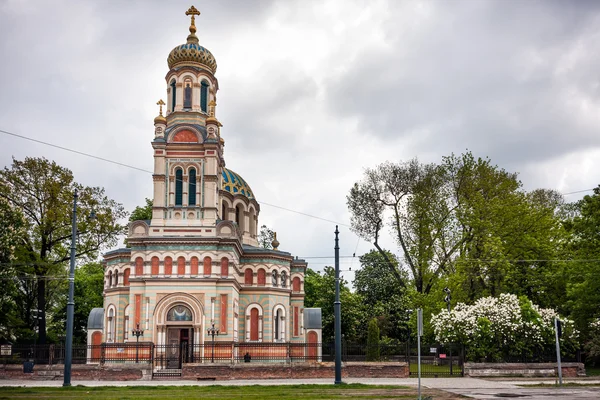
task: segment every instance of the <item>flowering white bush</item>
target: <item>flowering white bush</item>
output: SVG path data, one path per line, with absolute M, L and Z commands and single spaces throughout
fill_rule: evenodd
M 463 343 L 468 349 L 470 358 L 496 360 L 519 357 L 524 358 L 532 358 L 547 349 L 551 349 L 554 342 L 554 317 L 559 315 L 553 310 L 540 308 L 524 297 L 519 298 L 512 294 L 502 294 L 498 297 L 487 297 L 479 299 L 472 306 L 459 302 L 451 312 L 445 311 L 432 315 L 431 322 L 437 341 L 444 343 L 454 342 Z M 578 333 L 574 328 L 573 321 L 564 318 L 560 318 L 563 323 L 563 341 L 568 343 L 567 349 L 577 348 Z

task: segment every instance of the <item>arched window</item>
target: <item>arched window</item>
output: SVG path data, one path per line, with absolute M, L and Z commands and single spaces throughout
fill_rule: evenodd
M 115 323 L 116 317 L 115 313 L 114 306 L 111 306 L 108 311 L 107 320 L 107 342 L 114 342 L 115 340 Z
M 195 257 L 192 257 L 190 261 L 191 269 L 191 275 L 194 276 L 198 275 L 198 267 L 199 261 L 198 263 L 198 258 L 194 256 Z
M 259 310 L 256 308 L 252 308 L 250 312 L 250 340 L 253 341 L 258 341 L 259 339 Z
M 141 257 L 137 257 L 135 263 L 135 272 L 136 276 L 140 276 L 144 274 L 143 267 L 143 260 Z
M 170 84 L 171 90 L 171 111 L 175 111 L 176 101 L 176 83 L 175 79 L 173 79 Z
M 221 219 L 223 220 L 227 220 L 227 204 L 224 202 L 223 201 L 222 206 Z
M 183 256 L 179 256 L 177 262 L 178 265 L 177 274 L 181 276 L 181 275 L 185 275 L 185 259 Z
M 258 271 L 257 276 L 257 284 L 260 286 L 264 286 L 266 283 L 266 273 L 264 269 L 262 268 L 261 267 Z
M 123 336 L 124 342 L 127 342 L 129 335 L 129 309 L 130 309 L 129 305 L 127 305 L 124 310 L 124 319 L 123 324 L 124 332 Z
M 256 216 L 255 211 L 252 207 L 250 210 L 249 221 L 249 232 L 251 236 L 256 236 L 257 232 L 256 231 Z
M 252 269 L 248 268 L 244 271 L 244 283 L 247 285 L 252 285 L 253 283 L 253 273 Z
M 130 268 L 126 268 L 124 271 L 123 276 L 123 285 L 125 286 L 129 286 L 130 284 L 129 280 L 130 276 Z
M 181 168 L 177 168 L 175 172 L 175 205 L 177 206 L 181 206 L 182 204 L 183 181 L 183 172 Z
M 159 274 L 159 258 L 155 256 L 151 258 L 151 274 L 155 276 Z
M 239 227 L 241 232 L 243 233 L 244 229 L 243 222 L 244 216 L 244 212 L 243 208 L 241 204 L 238 204 L 236 207 L 236 223 L 237 223 Z
M 221 260 L 221 277 L 224 278 L 228 277 L 229 273 L 229 262 L 228 258 L 224 257 Z
M 278 282 L 278 274 L 276 270 L 273 270 L 271 274 L 272 282 L 272 286 L 275 287 L 277 286 Z
M 164 262 L 164 274 L 165 276 L 172 275 L 172 258 L 168 256 L 166 256 Z
M 285 341 L 285 316 L 284 309 L 279 306 L 275 312 L 274 321 L 274 341 Z
M 114 285 L 115 287 L 118 286 L 118 280 L 119 282 L 118 276 L 119 278 L 119 274 L 118 270 L 115 270 L 114 273 L 113 277 L 114 279 Z
M 281 286 L 282 288 L 286 288 L 287 286 L 287 275 L 286 271 L 282 271 L 281 274 L 281 279 L 280 277 L 281 282 Z
M 201 99 L 200 103 L 202 112 L 207 113 L 208 107 L 207 109 L 208 101 L 208 88 L 209 86 L 207 81 L 203 80 L 201 83 L 201 88 L 200 93 Z
M 204 258 L 203 263 L 203 271 L 205 276 L 210 276 L 212 273 L 212 262 L 211 258 L 207 256 L 207 257 Z
M 299 277 L 294 277 L 292 281 L 292 288 L 293 292 L 300 292 L 301 286 L 301 282 Z
M 190 79 L 189 78 L 185 80 L 184 89 L 184 109 L 191 109 L 192 107 L 192 83 Z
M 188 203 L 191 207 L 196 205 L 196 169 L 192 167 L 189 171 L 189 175 L 188 196 Z
M 112 282 L 113 284 L 112 277 L 112 271 L 109 271 L 108 276 L 108 287 L 112 287 Z

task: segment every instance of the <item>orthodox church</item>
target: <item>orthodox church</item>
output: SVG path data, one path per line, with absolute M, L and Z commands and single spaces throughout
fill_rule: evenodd
M 318 323 L 305 327 L 304 290 L 304 275 L 308 263 L 278 248 L 279 243 L 274 239 L 272 250 L 259 247 L 257 233 L 260 206 L 249 184 L 237 173 L 226 168 L 222 126 L 216 115 L 218 81 L 216 77 L 217 63 L 211 52 L 200 44 L 196 35 L 195 16 L 200 14 L 193 6 L 185 14 L 192 17 L 187 41 L 171 50 L 167 59 L 169 69 L 166 75 L 167 102 L 159 100 L 160 113 L 154 120 L 154 137 L 151 143 L 154 157 L 152 220 L 131 222 L 127 238 L 128 247 L 104 253 L 105 282 L 104 293 L 104 308 L 92 310 L 88 324 L 88 344 L 136 342 L 132 329 L 144 330 L 138 340 L 159 345 L 201 345 L 212 340 L 211 329 L 219 331 L 214 341 L 233 343 L 303 342 L 316 343 L 321 342 L 320 309 Z M 316 315 L 306 317 L 306 321 L 313 321 Z

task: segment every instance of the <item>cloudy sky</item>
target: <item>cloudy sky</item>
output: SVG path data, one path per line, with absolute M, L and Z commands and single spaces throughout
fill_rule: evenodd
M 386 160 L 397 161 L 418 157 L 421 161 L 436 162 L 443 156 L 469 149 L 508 170 L 519 172 L 525 189 L 552 188 L 565 193 L 593 188 L 600 183 L 600 50 L 600 2 L 590 1 L 380 1 L 322 0 L 275 1 L 195 1 L 202 14 L 197 20 L 199 40 L 217 57 L 219 85 L 217 116 L 222 121 L 227 166 L 247 179 L 262 206 L 259 222 L 277 230 L 282 249 L 303 257 L 332 256 L 334 224 L 276 208 L 266 203 L 349 225 L 345 197 L 352 184 L 361 178 L 363 170 Z M 167 53 L 185 40 L 190 20 L 184 14 L 191 1 L 0 0 L 0 129 L 100 156 L 152 171 L 153 118 L 157 115 L 156 100 L 166 97 Z M 0 166 L 9 166 L 12 157 L 45 156 L 74 171 L 77 180 L 87 185 L 106 187 L 107 194 L 131 210 L 152 194 L 152 175 L 27 141 L 0 133 Z M 341 255 L 366 252 L 370 247 L 341 225 Z M 314 269 L 333 262 L 329 259 L 309 259 Z M 343 265 L 358 266 L 357 260 L 345 259 Z M 567 201 L 576 200 L 584 194 L 567 195 Z M 388 237 L 386 246 L 398 251 Z

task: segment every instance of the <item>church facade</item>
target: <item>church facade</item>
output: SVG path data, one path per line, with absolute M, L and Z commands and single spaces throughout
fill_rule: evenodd
M 136 342 L 132 329 L 144 330 L 138 340 L 159 345 L 202 345 L 213 340 L 209 329 L 219 329 L 214 341 L 234 343 L 305 342 L 317 343 L 321 341 L 321 329 L 309 329 L 304 324 L 304 278 L 307 262 L 278 249 L 277 239 L 273 240 L 273 250 L 259 247 L 257 230 L 260 206 L 249 184 L 237 173 L 226 168 L 221 124 L 216 116 L 218 81 L 216 77 L 217 63 L 211 52 L 200 44 L 196 35 L 195 18 L 199 13 L 193 6 L 185 14 L 192 17 L 187 42 L 174 48 L 169 54 L 166 81 L 167 101 L 159 100 L 160 111 L 154 122 L 154 137 L 151 143 L 154 157 L 152 220 L 131 222 L 126 247 L 104 254 L 105 281 L 103 309 L 93 309 L 88 328 L 88 344 Z

